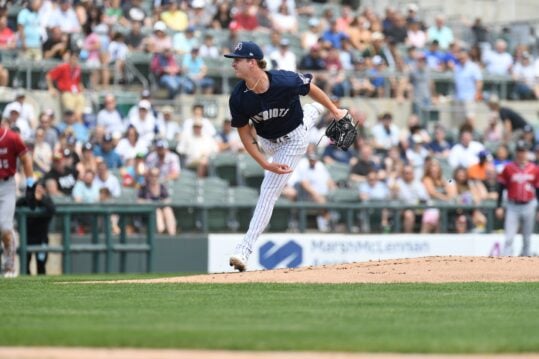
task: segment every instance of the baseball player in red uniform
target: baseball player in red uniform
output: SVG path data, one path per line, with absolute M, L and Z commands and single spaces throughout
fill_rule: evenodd
M 534 229 L 537 204 L 537 200 L 539 197 L 539 167 L 528 160 L 528 153 L 529 149 L 527 143 L 523 141 L 518 141 L 516 147 L 516 152 L 515 161 L 506 165 L 498 177 L 499 187 L 496 214 L 497 218 L 503 218 L 504 212 L 501 205 L 503 190 L 507 189 L 507 197 L 505 219 L 504 225 L 505 229 L 505 245 L 501 255 L 513 255 L 513 250 L 512 246 L 514 236 L 516 235 L 520 225 L 523 238 L 523 247 L 520 256 L 530 256 L 530 239 Z
M 19 135 L 4 125 L 0 129 L 0 234 L 4 248 L 4 254 L 3 273 L 5 277 L 12 277 L 16 276 L 15 266 L 16 244 L 13 229 L 15 208 L 16 204 L 16 187 L 15 176 L 17 168 L 17 159 L 20 158 L 26 178 L 26 195 L 30 208 L 35 208 L 35 200 L 33 195 L 35 187 L 35 180 L 33 176 L 32 158 L 26 146 Z

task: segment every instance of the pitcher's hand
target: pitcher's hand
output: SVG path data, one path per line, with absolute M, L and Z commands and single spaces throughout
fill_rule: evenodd
M 286 164 L 274 163 L 268 163 L 265 169 L 269 171 L 273 172 L 277 174 L 285 174 L 290 173 L 294 170 L 291 167 Z

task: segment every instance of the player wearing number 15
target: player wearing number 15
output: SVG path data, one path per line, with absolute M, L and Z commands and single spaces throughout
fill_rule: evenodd
M 14 277 L 16 273 L 15 268 L 15 261 L 16 245 L 13 230 L 15 206 L 16 206 L 16 188 L 15 177 L 17 166 L 17 159 L 21 160 L 26 180 L 26 192 L 27 202 L 32 210 L 35 208 L 35 200 L 34 196 L 35 184 L 35 180 L 33 177 L 32 158 L 26 146 L 18 134 L 3 125 L 0 129 L 0 234 L 2 241 L 4 254 L 3 273 L 5 277 Z

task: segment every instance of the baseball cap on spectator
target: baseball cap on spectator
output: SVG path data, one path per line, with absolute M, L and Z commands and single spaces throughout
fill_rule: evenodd
M 143 159 L 145 158 L 145 154 L 143 152 L 139 152 L 135 155 L 135 159 Z
M 414 3 L 409 3 L 407 7 L 408 11 L 417 12 L 418 10 L 418 5 Z
M 193 33 L 195 31 L 195 27 L 191 25 L 190 25 L 186 28 L 186 32 Z
M 308 20 L 308 25 L 311 27 L 315 27 L 319 25 L 320 23 L 320 21 L 316 18 L 313 17 Z
M 141 96 L 143 98 L 149 98 L 151 95 L 150 91 L 148 89 L 144 89 L 143 91 L 142 89 Z
M 490 153 L 486 150 L 483 150 L 478 153 L 478 157 L 480 160 L 484 160 L 488 158 L 489 154 Z
M 27 96 L 26 95 L 24 90 L 22 89 L 18 89 L 15 93 L 15 98 L 17 99 L 23 97 Z
M 107 24 L 102 23 L 97 25 L 94 28 L 94 32 L 97 34 L 105 35 L 108 34 L 109 28 Z
M 377 55 L 375 55 L 372 59 L 372 63 L 376 66 L 383 64 L 383 60 L 381 56 Z
M 193 0 L 191 4 L 191 7 L 194 8 L 204 8 L 206 5 L 206 1 L 204 0 Z
M 530 147 L 529 146 L 527 142 L 522 140 L 518 140 L 516 144 L 516 151 L 528 151 Z
M 167 28 L 165 23 L 161 21 L 157 21 L 154 25 L 153 30 L 156 31 L 160 31 L 165 32 Z
M 142 99 L 144 100 L 139 101 L 138 108 L 141 108 L 149 111 L 151 108 L 151 104 L 148 100 Z
M 168 113 L 173 113 L 174 111 L 173 107 L 168 105 L 161 107 L 161 111 L 163 114 Z
M 73 110 L 69 109 L 66 109 L 64 112 L 64 116 L 73 116 L 75 114 Z
M 528 124 L 523 127 L 523 132 L 528 133 L 533 133 L 534 131 L 533 127 L 530 125 Z
M 286 38 L 282 38 L 280 41 L 280 45 L 283 46 L 288 46 L 290 45 L 290 41 Z
M 93 149 L 93 147 L 92 143 L 88 142 L 84 144 L 82 148 L 82 151 L 92 151 Z
M 493 94 L 489 97 L 488 102 L 489 104 L 493 104 L 495 105 L 499 104 L 500 101 L 498 96 L 494 94 Z
M 7 113 L 16 112 L 20 114 L 22 109 L 22 107 L 20 103 L 18 102 L 11 102 L 13 103 L 9 103 L 6 107 L 6 111 Z
M 70 150 L 66 148 L 65 148 L 62 152 L 64 158 L 70 157 L 72 154 L 71 150 Z
M 384 38 L 384 37 L 383 33 L 379 32 L 374 32 L 371 37 L 373 41 L 379 40 L 383 40 Z
M 419 144 L 424 142 L 422 136 L 419 134 L 417 133 L 412 136 L 412 140 L 414 144 Z
M 108 133 L 104 135 L 103 140 L 104 143 L 109 143 L 113 141 L 113 138 L 111 134 Z
M 168 148 L 168 142 L 164 139 L 160 139 L 156 141 L 155 146 L 157 148 Z
M 263 59 L 263 53 L 259 46 L 253 42 L 249 41 L 243 41 L 238 43 L 234 49 L 234 53 L 227 54 L 223 55 L 228 58 L 243 58 L 261 60 Z

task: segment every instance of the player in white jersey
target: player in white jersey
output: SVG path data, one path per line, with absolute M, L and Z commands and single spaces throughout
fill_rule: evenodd
M 274 206 L 291 174 L 304 154 L 308 144 L 308 132 L 321 115 L 324 107 L 337 119 L 343 118 L 348 111 L 336 107 L 327 95 L 312 82 L 312 75 L 280 70 L 265 71 L 266 66 L 261 48 L 253 42 L 244 41 L 237 44 L 233 53 L 224 56 L 234 59 L 232 66 L 237 77 L 242 80 L 236 85 L 229 99 L 229 105 L 232 118 L 232 126 L 236 127 L 247 152 L 266 170 L 257 204 L 247 232 L 242 241 L 235 247 L 235 253 L 230 258 L 229 264 L 239 271 L 246 270 L 248 258 L 257 239 L 269 223 Z M 298 95 L 308 95 L 317 102 L 307 105 L 302 109 Z M 252 123 L 260 140 L 259 144 L 253 136 L 248 122 Z M 272 160 L 268 160 L 258 147 L 257 143 Z

